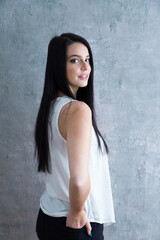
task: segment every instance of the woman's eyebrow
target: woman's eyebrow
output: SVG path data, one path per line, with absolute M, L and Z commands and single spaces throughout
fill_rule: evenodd
M 70 56 L 69 55 L 68 59 L 72 57 L 82 57 L 80 55 L 74 54 Z M 85 56 L 88 57 L 89 57 L 89 55 Z

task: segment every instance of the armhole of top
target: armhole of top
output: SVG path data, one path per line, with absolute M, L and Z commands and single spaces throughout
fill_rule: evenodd
M 56 126 L 57 132 L 60 138 L 66 143 L 67 142 L 63 137 L 60 132 L 58 124 L 59 115 L 63 107 L 64 106 L 68 103 L 73 101 L 77 101 L 78 100 L 70 99 L 65 99 L 65 101 L 61 100 L 63 101 L 59 103 L 58 109 L 56 117 Z

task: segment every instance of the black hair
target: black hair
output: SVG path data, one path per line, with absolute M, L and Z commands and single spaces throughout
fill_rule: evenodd
M 65 96 L 66 95 L 74 99 L 85 102 L 90 108 L 92 112 L 92 122 L 97 138 L 98 143 L 98 147 L 102 150 L 101 146 L 100 137 L 102 138 L 107 153 L 109 153 L 108 147 L 97 126 L 95 114 L 94 103 L 94 88 L 93 81 L 94 69 L 92 52 L 89 43 L 82 37 L 78 35 L 71 33 L 65 33 L 61 35 L 53 37 L 50 42 L 48 46 L 48 53 L 46 67 L 44 86 L 43 93 L 37 117 L 35 127 L 35 151 L 34 156 L 38 155 L 37 156 L 38 164 L 38 171 L 46 172 L 46 171 L 50 173 L 50 155 L 48 134 L 49 126 L 49 122 L 51 103 L 52 101 L 52 106 L 54 109 L 54 104 L 59 91 L 63 92 Z M 71 43 L 79 42 L 83 44 L 87 47 L 89 53 L 90 59 L 91 70 L 87 86 L 78 89 L 76 98 L 70 89 L 67 81 L 66 72 L 66 66 L 67 48 Z

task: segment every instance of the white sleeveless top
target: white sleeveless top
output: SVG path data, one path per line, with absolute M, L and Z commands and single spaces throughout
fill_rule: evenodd
M 70 177 L 69 168 L 66 140 L 62 136 L 59 130 L 58 125 L 58 119 L 60 111 L 65 104 L 72 101 L 77 101 L 67 96 L 57 97 L 52 114 L 51 122 L 52 130 L 52 138 L 49 133 L 49 141 L 51 161 L 51 174 L 47 173 L 46 178 L 46 189 L 42 196 L 40 200 L 40 207 L 44 213 L 50 216 L 57 217 L 67 216 L 70 208 L 69 199 L 69 181 Z M 109 225 L 115 222 L 114 208 L 113 205 L 112 195 L 110 178 L 108 162 L 108 157 L 105 151 L 103 140 L 100 137 L 101 145 L 104 153 L 103 156 L 101 152 L 98 148 L 98 144 L 96 134 L 92 125 L 92 134 L 90 155 L 89 164 L 89 170 L 91 186 L 90 192 L 85 202 L 84 207 L 90 222 L 103 223 L 105 227 L 105 225 Z

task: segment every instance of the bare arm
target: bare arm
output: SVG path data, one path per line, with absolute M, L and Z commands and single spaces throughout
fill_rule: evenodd
M 88 166 L 89 162 L 90 148 L 91 144 L 92 124 L 92 117 L 90 108 L 85 103 L 81 102 L 76 102 L 72 107 L 72 108 L 67 119 L 67 146 L 69 163 L 70 175 L 69 189 L 70 205 L 70 212 L 72 216 L 72 219 L 69 225 L 73 225 L 71 227 L 79 228 L 86 224 L 88 226 L 88 221 L 87 217 L 84 212 L 84 204 L 90 190 L 90 180 Z M 89 227 L 88 230 L 89 232 Z

